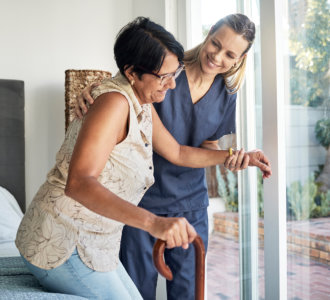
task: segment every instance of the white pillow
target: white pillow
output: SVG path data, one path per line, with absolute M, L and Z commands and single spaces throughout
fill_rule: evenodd
M 16 233 L 21 220 L 23 216 L 23 214 L 16 200 L 13 195 L 4 188 L 0 186 L 0 241 L 14 241 L 16 237 Z

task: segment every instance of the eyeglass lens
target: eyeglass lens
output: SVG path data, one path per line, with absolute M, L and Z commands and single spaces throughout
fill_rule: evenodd
M 182 71 L 183 71 L 184 67 L 183 65 L 180 65 L 178 69 L 175 72 L 164 75 L 161 78 L 161 84 L 163 84 L 169 81 L 173 78 L 175 79 L 179 76 Z

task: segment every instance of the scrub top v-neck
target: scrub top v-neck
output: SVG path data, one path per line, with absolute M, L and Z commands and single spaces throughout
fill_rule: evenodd
M 154 104 L 156 110 L 164 125 L 179 143 L 183 145 L 198 147 L 206 140 L 216 140 L 227 134 L 235 133 L 235 122 L 236 94 L 231 95 L 227 92 L 223 78 L 219 75 L 215 78 L 213 84 L 207 92 L 195 105 L 192 101 L 187 78 L 184 70 L 176 80 L 176 88 L 173 90 L 168 90 L 164 101 L 160 103 Z M 155 183 L 147 192 L 140 202 L 139 206 L 143 207 L 155 213 L 162 214 L 173 212 L 180 212 L 198 210 L 208 206 L 208 198 L 205 171 L 203 168 L 191 168 L 175 166 L 154 152 L 153 155 Z

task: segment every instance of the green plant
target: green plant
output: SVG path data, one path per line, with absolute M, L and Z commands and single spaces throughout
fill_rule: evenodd
M 318 165 L 317 171 L 316 169 L 314 172 L 314 177 L 317 178 L 319 177 L 317 176 L 321 176 L 319 175 L 323 172 L 324 166 L 325 165 Z
M 306 182 L 302 185 L 300 181 L 292 182 L 287 189 L 288 209 L 291 213 L 294 219 L 299 220 L 306 220 L 310 218 L 325 217 L 330 216 L 330 189 L 325 193 L 320 190 L 319 184 L 315 183 L 315 176 L 310 176 Z M 216 174 L 218 185 L 218 194 L 225 202 L 226 211 L 234 212 L 238 212 L 238 203 L 237 180 L 236 174 L 226 169 L 222 175 L 218 165 L 216 168 Z M 257 170 L 258 182 L 257 180 L 258 188 L 258 209 L 259 217 L 264 217 L 263 181 L 261 171 Z
M 220 197 L 224 199 L 226 208 L 227 211 L 236 212 L 238 211 L 238 202 L 237 179 L 237 175 L 229 170 L 225 170 L 225 174 L 222 175 L 218 165 L 216 168 L 216 174 L 218 185 L 218 193 Z M 257 180 L 258 188 L 258 209 L 259 217 L 264 218 L 264 212 L 263 189 L 263 182 L 262 173 L 258 168 L 257 174 L 258 182 Z
M 318 192 L 318 188 L 312 175 L 303 185 L 298 181 L 291 183 L 287 191 L 287 195 L 288 199 L 289 207 L 294 216 L 296 220 L 304 220 L 308 219 L 314 215 L 317 208 L 317 206 L 315 202 L 315 198 Z
M 330 144 L 330 118 L 326 118 L 324 119 L 318 120 L 315 126 L 315 132 L 317 140 L 318 140 L 323 147 L 328 148 Z
M 327 151 L 325 163 L 321 171 L 317 177 L 316 181 L 321 184 L 320 188 L 320 192 L 327 192 L 330 188 L 330 118 L 325 118 L 318 121 L 317 122 L 315 126 L 315 134 L 317 139 L 320 143 Z
M 218 193 L 221 198 L 225 201 L 225 206 L 227 211 L 233 212 L 237 212 L 238 210 L 238 202 L 237 181 L 237 177 L 234 173 L 229 170 L 225 170 L 225 174 L 223 176 L 221 173 L 219 166 L 216 166 L 216 174 L 218 185 Z
M 257 168 L 257 190 L 258 208 L 258 213 L 260 218 L 263 218 L 264 216 L 264 208 L 263 191 L 263 182 L 262 173 L 259 168 L 258 170 Z
M 319 217 L 326 217 L 330 215 L 330 191 L 327 191 L 327 193 L 320 193 L 316 196 L 315 201 L 317 204 L 317 206 L 313 213 L 312 217 L 318 218 Z
M 291 14 L 292 21 L 297 23 L 291 27 L 289 44 L 290 52 L 292 56 L 290 77 L 291 99 L 291 104 L 305 105 L 313 107 L 324 105 L 329 105 L 329 98 L 328 93 L 329 79 L 328 75 L 330 54 L 330 42 L 328 30 L 330 19 L 329 0 L 306 0 L 304 4 L 305 10 L 303 17 L 298 20 L 295 15 L 296 11 L 294 1 L 289 6 L 289 10 Z
M 330 191 L 327 191 L 327 193 L 322 193 L 321 195 L 320 210 L 320 216 L 323 217 L 329 216 L 330 212 Z

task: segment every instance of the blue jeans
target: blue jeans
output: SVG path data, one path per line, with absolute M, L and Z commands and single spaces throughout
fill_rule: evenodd
M 89 299 L 97 299 L 104 300 L 108 299 L 115 300 L 131 299 L 133 300 L 142 299 L 142 298 L 130 277 L 128 275 L 121 263 L 118 266 L 116 270 L 109 272 L 97 272 L 87 267 L 80 258 L 76 249 L 70 258 L 63 264 L 53 269 L 49 270 L 42 269 L 35 266 L 22 257 L 29 271 L 34 275 L 45 289 L 51 292 L 68 294 L 80 296 Z

